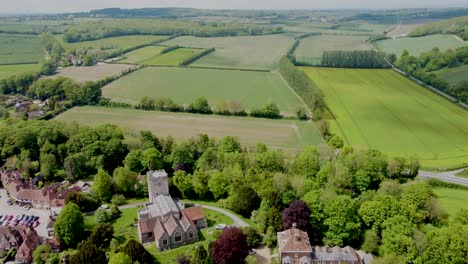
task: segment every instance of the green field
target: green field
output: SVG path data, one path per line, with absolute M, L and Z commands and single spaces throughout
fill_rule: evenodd
M 239 68 L 266 69 L 270 69 L 275 67 L 279 61 L 280 57 L 284 55 L 293 42 L 293 38 L 285 35 L 269 35 L 267 36 L 251 36 L 229 37 L 223 37 L 205 38 L 186 36 L 173 39 L 164 43 L 165 45 L 172 46 L 176 45 L 203 48 L 216 48 L 216 51 L 196 61 L 193 65 L 197 66 Z
M 465 66 L 461 66 L 453 68 L 448 68 L 444 69 L 434 72 L 438 77 L 448 82 L 449 84 L 454 85 L 461 81 L 466 80 L 468 80 L 468 65 L 463 65 Z
M 165 49 L 167 47 L 161 46 L 148 46 L 143 48 L 132 51 L 123 55 L 124 59 L 119 61 L 119 62 L 126 63 L 136 64 L 141 62 L 142 61 L 152 57 L 159 56 L 161 51 Z
M 459 189 L 445 188 L 433 188 L 434 191 L 438 197 L 438 199 L 449 215 L 449 217 L 454 217 L 460 209 L 468 209 L 468 190 Z
M 408 50 L 410 55 L 416 56 L 422 53 L 430 50 L 435 47 L 437 47 L 442 51 L 449 49 L 454 49 L 468 44 L 468 41 L 462 41 L 455 36 L 451 35 L 429 35 L 431 36 L 417 37 L 408 37 L 384 40 L 375 42 L 375 46 L 379 49 L 387 53 L 393 53 L 400 57 L 404 49 Z
M 390 156 L 405 156 L 416 155 L 420 160 L 423 166 L 427 168 L 449 168 L 468 164 L 468 112 L 456 105 L 407 79 L 391 70 L 369 70 L 318 68 L 304 68 L 307 73 L 325 93 L 325 100 L 336 118 L 336 122 L 332 122 L 332 131 L 342 135 L 350 144 L 359 148 L 373 148 L 378 149 Z
M 182 48 L 178 48 L 178 49 L 159 55 L 157 55 L 142 61 L 140 63 L 145 65 L 160 66 L 177 66 L 179 65 L 186 60 L 204 51 L 201 49 Z
M 27 72 L 35 72 L 40 70 L 41 66 L 42 65 L 38 64 L 21 64 L 19 65 L 0 65 L 0 80 L 11 76 Z
M 133 131 L 148 130 L 153 132 L 159 137 L 164 137 L 170 135 L 179 140 L 186 139 L 199 134 L 207 134 L 218 139 L 229 135 L 238 137 L 243 144 L 252 145 L 262 142 L 273 148 L 282 149 L 289 153 L 295 153 L 299 150 L 308 145 L 317 145 L 323 143 L 322 139 L 314 124 L 310 122 L 287 120 L 275 120 L 241 117 L 229 117 L 210 115 L 206 116 L 200 115 L 181 113 L 172 113 L 126 109 L 118 109 L 94 107 L 76 107 L 58 116 L 56 120 L 68 122 L 76 122 L 87 125 L 96 125 L 108 123 L 117 125 L 130 132 Z
M 72 43 L 68 43 L 64 41 L 61 35 L 57 35 L 57 40 L 61 43 L 64 48 L 69 51 L 74 50 L 80 48 L 96 48 L 104 50 L 121 50 L 145 44 L 153 42 L 167 38 L 167 36 L 158 36 L 144 35 L 124 36 L 105 38 L 92 41 L 88 41 Z
M 303 105 L 277 74 L 268 72 L 257 72 L 230 70 L 204 69 L 147 67 L 117 80 L 103 88 L 103 95 L 116 101 L 137 104 L 144 96 L 157 97 L 168 97 L 180 104 L 189 104 L 201 96 L 205 97 L 213 104 L 223 100 L 234 100 L 240 102 L 246 110 L 262 106 L 270 102 L 276 103 L 284 114 L 294 115 L 297 107 Z
M 46 53 L 42 46 L 40 37 L 33 35 L 22 35 L 4 34 L 0 34 L 0 65 L 5 64 L 35 63 L 41 62 L 45 59 Z
M 296 59 L 298 62 L 302 62 L 307 63 L 314 65 L 320 65 L 321 63 L 322 55 L 324 51 L 339 50 L 367 50 L 371 48 L 366 44 L 367 36 L 353 36 L 331 35 L 320 35 L 318 36 L 313 36 L 302 40 L 295 53 Z

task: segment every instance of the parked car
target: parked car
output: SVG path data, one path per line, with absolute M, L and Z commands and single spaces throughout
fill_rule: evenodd
M 34 216 L 33 222 L 34 221 L 35 221 L 39 220 L 39 216 Z
M 228 227 L 224 224 L 219 224 L 215 226 L 215 229 L 218 230 L 223 230 L 227 228 Z
M 35 221 L 33 225 L 34 228 L 38 226 L 40 223 L 39 221 Z
M 256 253 L 257 252 L 253 249 L 250 249 L 249 251 L 249 255 L 255 255 Z

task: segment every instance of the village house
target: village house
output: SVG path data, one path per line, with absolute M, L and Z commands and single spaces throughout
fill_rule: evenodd
M 150 203 L 143 209 L 138 212 L 138 229 L 140 240 L 144 243 L 155 242 L 159 251 L 170 249 L 198 241 L 198 229 L 207 228 L 207 222 L 201 207 L 197 206 L 189 208 L 184 208 L 184 204 L 176 202 L 169 194 L 168 179 L 165 170 L 159 171 L 151 171 L 147 173 L 147 178 L 149 197 Z
M 32 228 L 28 226 L 19 226 L 15 227 L 9 226 L 0 226 L 0 252 L 5 253 L 12 249 L 16 249 L 15 261 L 18 263 L 32 263 L 32 255 L 35 249 L 41 244 L 41 240 L 39 236 L 36 231 Z
M 309 238 L 306 232 L 300 230 L 293 226 L 293 228 L 277 233 L 279 251 L 280 253 L 280 259 L 282 264 L 320 264 L 324 263 L 329 264 L 340 264 L 344 263 L 351 264 L 361 264 L 363 263 L 361 259 L 354 249 L 348 246 L 344 248 L 336 247 L 331 248 L 327 247 L 311 246 Z
M 10 198 L 14 200 L 19 204 L 23 206 L 25 205 L 29 205 L 35 208 L 42 209 L 49 209 L 58 212 L 65 204 L 65 199 L 68 193 L 75 191 L 78 192 L 82 191 L 79 186 L 72 185 L 67 182 L 55 183 L 40 189 L 35 188 L 32 182 L 25 180 L 19 172 L 10 170 L 2 170 L 0 172 L 0 178 L 3 184 L 4 188 L 8 191 Z

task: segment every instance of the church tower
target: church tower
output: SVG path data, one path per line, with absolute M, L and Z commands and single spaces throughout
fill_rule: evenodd
M 148 171 L 147 174 L 147 180 L 148 188 L 149 200 L 152 204 L 154 202 L 154 198 L 159 195 L 169 195 L 168 178 L 168 177 L 167 173 L 163 170 L 158 170 L 160 171 Z

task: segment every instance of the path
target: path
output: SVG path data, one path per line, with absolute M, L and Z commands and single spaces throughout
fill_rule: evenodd
M 418 177 L 426 179 L 430 179 L 432 178 L 440 180 L 446 182 L 468 186 L 468 178 L 462 178 L 455 175 L 462 171 L 465 169 L 458 169 L 458 170 L 443 172 L 438 173 L 434 172 L 419 171 Z

